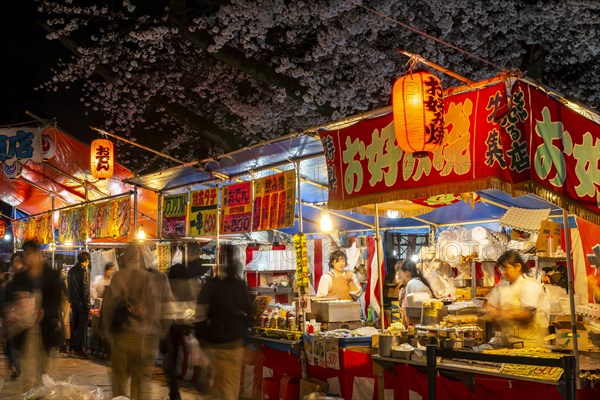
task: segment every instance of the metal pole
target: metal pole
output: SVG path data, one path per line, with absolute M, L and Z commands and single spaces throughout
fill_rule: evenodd
M 426 360 L 428 383 L 428 400 L 436 400 L 436 344 L 426 344 Z
M 133 194 L 134 198 L 133 213 L 133 234 L 135 239 L 137 239 L 137 228 L 138 230 L 137 223 L 137 194 L 137 186 L 134 186 Z
M 578 361 L 576 356 L 566 356 L 561 358 L 561 361 L 564 373 L 566 390 L 566 396 L 567 400 L 577 400 L 576 392 L 577 394 L 577 385 L 579 374 L 578 372 L 575 372 Z
M 572 257 L 572 248 L 569 223 L 567 210 L 563 209 L 563 223 L 565 235 L 568 284 L 568 288 L 571 318 L 571 324 L 573 339 L 573 353 L 575 358 L 574 365 L 576 389 L 582 388 L 579 374 L 579 354 L 577 333 L 576 316 L 574 300 L 574 288 L 573 277 L 574 271 Z
M 474 300 L 476 296 L 476 262 L 472 260 L 471 265 L 471 299 Z
M 157 220 L 158 218 L 157 225 L 157 232 L 156 237 L 160 239 L 161 241 L 163 238 L 162 228 L 163 208 L 163 193 L 159 191 L 158 196 L 158 213 Z
M 300 163 L 298 162 L 294 162 L 294 166 L 296 170 L 297 195 L 298 203 L 297 201 L 298 207 L 298 220 L 299 232 L 303 233 L 303 223 L 302 210 L 301 191 L 300 168 Z
M 385 278 L 381 273 L 381 265 L 383 260 L 383 256 L 380 251 L 381 238 L 379 228 L 379 209 L 378 204 L 374 204 L 375 216 L 375 241 L 376 249 L 377 271 L 378 281 L 380 300 L 380 318 L 381 330 L 383 331 L 385 327 L 384 301 L 383 290 L 383 281 Z
M 55 245 L 56 245 L 54 241 L 54 217 L 53 213 L 55 206 L 55 197 L 51 195 L 51 208 L 52 212 L 51 219 L 52 239 L 51 246 L 50 245 L 51 251 L 51 259 L 52 269 L 55 269 Z
M 298 221 L 299 231 L 300 235 L 303 235 L 303 219 L 302 212 L 301 189 L 301 177 L 300 164 L 299 160 L 294 162 L 294 167 L 296 170 L 297 201 L 298 207 Z M 301 305 L 307 303 L 303 300 L 306 296 L 306 293 L 302 287 L 298 287 L 298 293 L 300 301 L 302 314 L 302 325 L 300 328 L 303 332 L 305 331 L 306 321 L 306 307 Z M 314 279 L 314 274 L 311 274 L 311 278 Z
M 222 204 L 224 200 L 221 195 L 221 200 L 219 203 L 219 192 L 222 196 L 221 187 L 221 182 L 217 182 L 217 209 L 216 228 L 215 251 L 215 262 L 216 272 L 218 276 L 220 265 L 219 267 L 220 249 L 219 237 L 220 233 L 220 220 L 222 209 Z

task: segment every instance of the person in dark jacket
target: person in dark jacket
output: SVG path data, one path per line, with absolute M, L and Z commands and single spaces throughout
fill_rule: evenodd
M 68 271 L 68 295 L 72 313 L 71 328 L 72 328 L 71 337 L 70 349 L 73 355 L 84 358 L 88 357 L 84 350 L 84 341 L 88 323 L 89 303 L 89 278 L 88 267 L 90 263 L 90 254 L 87 252 L 80 252 L 77 256 L 78 262 Z
M 218 398 L 227 399 L 238 399 L 239 391 L 243 351 L 243 339 L 247 332 L 251 308 L 247 292 L 246 284 L 236 275 L 236 266 L 233 262 L 224 267 L 220 270 L 218 276 L 207 282 L 202 288 L 198 297 L 196 334 L 201 343 L 206 347 L 206 351 L 215 370 L 215 376 L 213 386 L 210 390 L 212 394 Z
M 194 331 L 193 327 L 194 319 L 188 315 L 189 310 L 195 310 L 196 296 L 197 291 L 195 283 L 187 267 L 180 263 L 171 266 L 168 272 L 168 276 L 173 298 L 174 321 L 169 330 L 169 334 L 160 344 L 161 351 L 164 355 L 164 368 L 168 379 L 169 389 L 169 400 L 181 400 L 176 370 L 177 368 L 177 352 L 179 343 L 183 343 L 183 336 L 193 335 Z
M 34 317 L 34 323 L 28 328 L 20 332 L 15 338 L 15 345 L 20 355 L 24 392 L 40 385 L 43 373 L 49 373 L 50 365 L 50 353 L 53 348 L 59 346 L 63 340 L 62 325 L 59 312 L 60 306 L 60 275 L 45 261 L 37 243 L 32 241 L 28 241 L 23 244 L 23 259 L 26 269 L 15 274 L 13 279 L 8 297 L 9 302 L 23 301 L 19 304 L 28 304 L 33 307 L 31 313 Z M 22 314 L 29 314 L 26 310 L 22 308 Z

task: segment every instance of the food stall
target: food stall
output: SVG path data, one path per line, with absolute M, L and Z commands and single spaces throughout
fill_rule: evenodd
M 562 223 L 564 242 L 559 243 L 568 255 L 572 255 L 569 212 L 598 225 L 600 215 L 596 198 L 598 191 L 597 169 L 591 179 L 582 165 L 588 163 L 587 144 L 597 141 L 600 133 L 597 115 L 582 110 L 580 106 L 571 104 L 556 94 L 531 82 L 515 79 L 510 88 L 511 106 L 506 108 L 507 94 L 505 82 L 491 80 L 473 87 L 449 91 L 444 98 L 447 132 L 439 147 L 431 150 L 429 156 L 414 157 L 408 152 L 389 144 L 394 142 L 393 114 L 367 119 L 347 128 L 320 132 L 324 146 L 331 146 L 327 161 L 330 172 L 329 207 L 339 209 L 376 204 L 375 211 L 385 202 L 400 199 L 414 199 L 429 204 L 436 198 L 443 201 L 449 191 L 466 193 L 475 211 L 479 202 L 503 206 L 499 202 L 485 198 L 485 191 L 498 190 L 512 194 L 534 193 L 538 199 L 562 206 Z M 455 318 L 450 328 L 439 321 L 424 321 L 425 315 L 432 315 L 423 305 L 421 324 L 396 337 L 406 345 L 391 349 L 403 363 L 414 354 L 415 349 L 431 341 L 441 348 L 454 349 L 469 341 L 469 350 L 487 341 L 475 324 L 458 324 Z M 574 353 L 573 371 L 579 371 L 579 351 L 588 350 L 586 341 L 580 341 L 587 346 L 578 349 L 577 343 L 581 324 L 575 324 L 573 269 L 573 259 L 563 254 L 563 261 L 567 264 L 569 297 L 566 323 L 554 322 L 557 332 L 553 346 L 559 351 L 562 331 L 566 331 Z M 540 226 L 540 222 L 556 223 L 546 219 L 537 221 L 537 235 L 545 234 L 543 241 L 536 243 L 538 254 L 530 259 L 537 264 L 543 260 L 558 261 L 552 230 Z M 472 265 L 470 298 L 477 296 L 477 259 L 485 254 L 479 249 L 465 254 L 459 246 L 457 256 L 474 258 L 466 263 Z M 510 368 L 495 366 L 491 372 L 502 374 L 509 380 L 522 375 L 509 373 Z M 370 150 L 380 152 L 385 149 L 378 163 L 365 156 Z M 563 376 L 577 380 L 577 385 L 566 385 L 570 390 L 579 385 L 579 374 L 569 371 Z M 590 191 L 574 190 L 586 185 L 593 180 Z M 424 365 L 435 372 L 435 365 L 428 361 Z M 427 391 L 410 389 L 425 397 Z M 555 241 L 562 234 L 559 223 Z M 585 263 L 580 257 L 577 264 L 581 268 Z M 423 214 L 418 219 L 427 220 L 429 215 Z M 385 393 L 381 384 L 379 397 Z M 505 207 L 498 220 L 507 212 Z M 592 155 L 592 165 L 598 159 Z M 412 335 L 410 344 L 405 337 Z M 501 250 L 508 249 L 505 243 Z
M 234 204 L 235 210 L 211 214 L 227 219 L 236 230 L 216 235 L 222 239 L 230 237 L 244 249 L 243 274 L 255 295 L 274 298 L 269 314 L 257 316 L 256 354 L 269 352 L 267 374 L 255 363 L 257 356 L 248 357 L 245 380 L 256 384 L 244 393 L 261 393 L 263 378 L 284 378 L 284 364 L 293 368 L 285 373 L 295 378 L 317 375 L 322 352 L 311 353 L 314 367 L 296 349 L 300 344 L 313 346 L 321 336 L 318 323 L 331 322 L 306 319 L 307 295 L 326 271 L 327 257 L 333 247 L 350 248 L 350 238 L 365 238 L 365 311 L 370 305 L 381 317 L 381 286 L 385 272 L 380 231 L 399 231 L 432 234 L 431 246 L 440 241 L 441 234 L 462 225 L 483 228 L 489 235 L 510 233 L 509 225 L 499 222 L 511 207 L 529 210 L 548 209 L 547 220 L 562 223 L 565 238 L 571 239 L 581 221 L 591 221 L 595 227 L 600 221 L 594 195 L 582 190 L 587 181 L 578 168 L 585 164 L 584 143 L 598 138 L 598 121 L 594 113 L 582 114 L 572 109 L 576 106 L 534 83 L 519 79 L 510 87 L 512 106 L 508 107 L 507 87 L 503 79 L 493 79 L 475 86 L 447 91 L 445 99 L 448 133 L 441 145 L 429 157 L 415 158 L 394 145 L 393 118 L 390 108 L 378 110 L 304 132 L 286 136 L 212 159 L 130 179 L 128 183 L 168 196 L 238 185 L 239 193 L 248 193 L 244 204 Z M 250 199 L 256 186 L 248 183 L 272 179 L 280 173 L 295 171 L 295 198 L 276 203 L 287 206 L 294 203 L 293 213 L 286 211 L 277 215 L 295 217 L 277 226 L 260 217 L 260 209 Z M 495 283 L 495 273 L 486 271 L 498 255 L 490 245 L 486 254 L 482 245 L 476 252 L 456 252 L 459 273 L 465 271 L 463 287 L 450 298 L 466 301 L 484 295 L 480 290 Z M 465 347 L 485 343 L 488 338 L 482 327 L 472 323 L 467 326 L 415 330 L 413 334 L 423 338 L 443 337 L 448 350 L 455 350 L 459 341 Z M 586 299 L 587 293 L 585 255 L 592 251 L 578 242 L 574 246 L 557 240 L 553 243 L 565 250 L 574 247 L 575 292 Z M 364 365 L 367 370 L 355 377 L 370 379 L 393 391 L 397 384 L 388 371 L 383 372 L 385 379 L 378 378 L 372 366 Z M 308 270 L 304 271 L 288 253 L 298 254 L 293 235 L 304 234 Z M 539 271 L 545 262 L 567 265 L 569 258 L 546 254 L 538 254 L 529 258 Z M 357 380 L 347 381 L 342 367 L 337 374 L 340 390 L 331 392 L 349 398 Z M 554 136 L 557 115 L 565 118 L 561 123 L 568 128 L 569 140 L 564 148 Z M 333 220 L 334 231 L 324 235 L 317 223 L 324 213 Z M 214 238 L 215 231 L 199 231 L 188 236 L 193 240 Z M 543 153 L 550 144 L 560 152 L 559 161 L 554 162 Z M 288 329 L 291 310 L 276 304 L 295 305 L 295 330 Z M 308 278 L 309 288 L 297 296 L 298 278 Z M 202 210 L 202 219 L 197 216 L 186 221 L 210 221 L 211 217 Z M 258 262 L 253 253 L 262 251 L 267 263 Z M 342 159 L 342 151 L 355 151 L 350 158 Z M 381 318 L 377 326 L 385 328 L 394 318 L 390 322 Z M 284 193 L 292 188 L 284 185 L 276 190 Z M 480 278 L 488 278 L 483 287 L 476 284 Z M 286 329 L 279 329 L 285 311 Z M 397 210 L 399 214 L 385 215 L 386 210 Z M 533 107 L 530 98 L 544 107 Z M 357 146 L 344 147 L 342 143 L 353 143 Z M 524 151 L 522 143 L 531 143 Z M 322 373 L 324 380 L 332 378 Z

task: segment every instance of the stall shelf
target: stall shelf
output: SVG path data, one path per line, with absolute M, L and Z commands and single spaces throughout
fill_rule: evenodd
M 514 396 L 519 390 L 519 396 L 535 399 L 558 399 L 593 398 L 600 394 L 600 388 L 588 387 L 575 391 L 574 356 L 562 356 L 558 358 L 544 358 L 485 354 L 469 352 L 437 349 L 433 346 L 428 346 L 426 358 L 409 360 L 373 355 L 374 370 L 378 378 L 378 388 L 380 397 L 384 390 L 384 370 L 395 370 L 395 390 L 402 399 L 400 392 L 415 391 L 425 398 L 449 399 L 454 398 L 485 399 L 494 385 L 497 390 L 502 390 L 503 396 Z M 524 365 L 529 373 L 506 373 L 508 364 L 515 370 L 515 365 Z M 469 390 L 466 385 L 451 381 L 443 375 L 465 382 L 471 382 L 475 385 Z M 438 370 L 441 376 L 436 376 Z M 535 376 L 545 376 L 540 378 Z

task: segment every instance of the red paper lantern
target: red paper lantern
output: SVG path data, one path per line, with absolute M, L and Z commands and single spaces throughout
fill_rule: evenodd
M 110 178 L 114 172 L 114 146 L 112 142 L 106 139 L 97 139 L 92 142 L 90 152 L 90 170 L 93 176 L 99 179 L 103 179 Z
M 393 86 L 393 111 L 395 136 L 399 147 L 406 152 L 411 153 L 416 157 L 423 157 L 436 148 L 441 144 L 444 132 L 444 114 L 443 91 L 440 80 L 435 76 L 427 72 L 422 71 L 411 73 L 397 80 Z
M 0 219 L 0 241 L 3 237 L 4 239 L 5 231 L 5 224 L 3 219 Z

